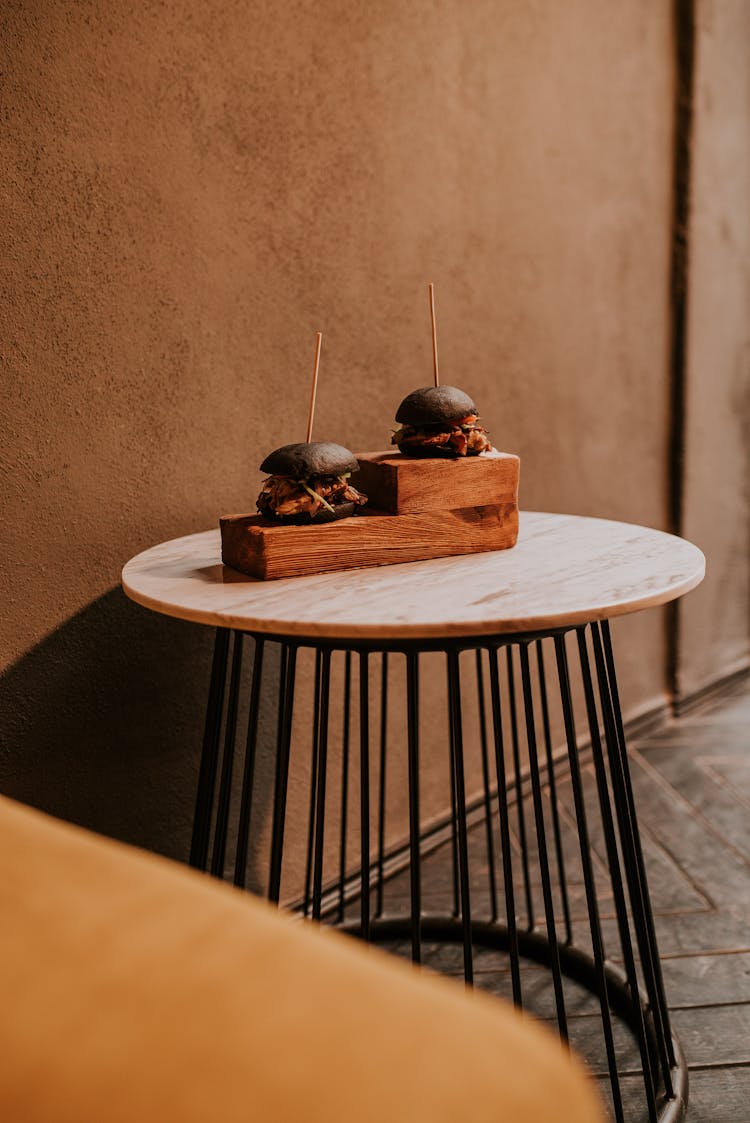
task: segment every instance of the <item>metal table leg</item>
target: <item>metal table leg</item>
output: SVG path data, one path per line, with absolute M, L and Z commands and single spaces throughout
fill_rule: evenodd
M 507 957 L 514 1003 L 524 1006 L 524 972 L 532 962 L 550 969 L 556 1023 L 563 1040 L 572 1034 L 566 991 L 574 981 L 595 996 L 614 1119 L 624 1123 L 622 1045 L 615 1023 L 624 1022 L 637 1042 L 642 1085 L 642 1118 L 650 1123 L 677 1123 L 687 1103 L 687 1066 L 671 1031 L 630 774 L 609 624 L 605 621 L 550 634 L 408 644 L 351 644 L 256 636 L 250 674 L 249 637 L 219 629 L 213 659 L 190 862 L 216 875 L 224 876 L 228 857 L 227 831 L 233 799 L 237 801 L 233 882 L 245 886 L 265 654 L 276 643 L 280 654 L 267 895 L 275 903 L 281 898 L 298 653 L 313 648 L 308 814 L 303 882 L 294 908 L 373 942 L 405 941 L 414 962 L 424 961 L 428 944 L 457 944 L 462 950 L 464 981 L 473 983 L 479 949 L 490 949 Z M 420 656 L 429 649 L 444 656 L 448 705 L 449 809 L 443 830 L 451 874 L 443 910 L 429 911 L 423 907 L 424 838 L 420 813 L 424 746 L 420 744 Z M 403 664 L 405 686 L 405 795 L 409 840 L 399 853 L 388 852 L 388 774 L 398 763 L 388 742 L 389 680 Z M 476 797 L 467 793 L 467 708 L 476 699 L 481 789 Z M 408 873 L 407 911 L 389 910 L 389 875 L 400 869 Z M 343 719 L 340 742 L 331 724 L 333 668 L 343 671 Z M 605 876 L 614 902 L 615 933 L 606 934 L 596 890 Z M 478 896 L 471 855 L 477 842 L 485 847 L 487 883 Z M 241 783 L 237 767 L 241 699 L 247 698 L 247 729 Z M 583 928 L 577 932 L 570 895 L 576 885 L 586 901 Z M 359 845 L 356 861 L 348 850 L 350 808 L 358 810 Z M 336 878 L 324 880 L 324 856 L 337 847 Z M 325 828 L 334 804 L 340 821 L 335 838 Z M 563 842 L 564 821 L 578 838 L 567 852 Z M 555 721 L 564 739 L 559 754 L 553 752 Z M 339 761 L 341 783 L 333 783 L 331 764 Z M 475 695 L 466 690 L 468 673 L 475 677 Z M 378 734 L 371 747 L 371 716 Z M 358 792 L 350 789 L 358 765 Z

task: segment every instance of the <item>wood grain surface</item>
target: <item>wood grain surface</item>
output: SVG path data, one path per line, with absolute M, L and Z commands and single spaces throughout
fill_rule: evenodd
M 451 459 L 430 458 L 412 459 L 390 451 L 357 454 L 360 470 L 352 476 L 354 485 L 366 494 L 373 507 L 395 514 L 462 508 L 479 505 L 512 504 L 517 506 L 520 464 L 519 456 L 494 450 L 479 456 Z
M 518 541 L 515 549 L 263 582 L 222 566 L 219 528 L 158 544 L 137 556 L 123 568 L 123 590 L 134 600 L 158 612 L 206 624 L 288 636 L 387 639 L 491 635 L 541 630 L 615 616 L 671 601 L 702 581 L 706 562 L 700 550 L 684 540 L 657 530 L 612 521 L 566 515 L 521 512 Z
M 329 572 L 361 567 L 377 566 L 485 551 L 503 550 L 515 545 L 518 534 L 518 513 L 516 503 L 510 502 L 503 505 L 397 515 L 370 512 L 331 523 L 302 526 L 270 524 L 258 515 L 231 515 L 221 518 L 222 562 L 242 573 L 265 580 Z

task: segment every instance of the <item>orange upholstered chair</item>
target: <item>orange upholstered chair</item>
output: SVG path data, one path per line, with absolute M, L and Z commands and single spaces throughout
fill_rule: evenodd
M 285 915 L 259 901 L 173 863 L 121 846 L 0 798 L 0 1118 L 8 1123 L 337 1123 L 600 1123 L 602 1117 L 593 1084 L 549 1032 L 503 1003 L 417 969 L 334 932 Z

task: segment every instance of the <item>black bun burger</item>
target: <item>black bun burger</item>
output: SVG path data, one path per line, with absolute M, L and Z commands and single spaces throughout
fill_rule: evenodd
M 470 397 L 458 388 L 440 385 L 412 391 L 401 403 L 396 414 L 396 421 L 402 426 L 392 435 L 392 444 L 396 444 L 403 455 L 419 458 L 436 456 L 450 458 L 481 454 L 492 449 L 487 432 L 478 422 L 478 411 Z
M 351 452 L 339 444 L 328 442 L 309 442 L 286 445 L 269 454 L 259 467 L 261 471 L 271 473 L 264 483 L 257 500 L 257 509 L 264 516 L 275 521 L 297 524 L 331 522 L 354 514 L 356 508 L 368 502 L 366 497 L 349 484 L 349 475 L 358 468 L 357 460 Z

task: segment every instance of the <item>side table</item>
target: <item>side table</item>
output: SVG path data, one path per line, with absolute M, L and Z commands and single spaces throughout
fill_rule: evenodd
M 298 654 L 312 648 L 315 657 L 306 866 L 300 911 L 319 920 L 332 911 L 332 919 L 367 941 L 408 940 L 417 963 L 426 943 L 460 945 L 466 982 L 471 983 L 480 948 L 508 954 L 514 1000 L 523 1007 L 522 961 L 542 963 L 552 975 L 556 1020 L 561 1036 L 568 1037 L 565 977 L 597 997 L 614 1117 L 624 1123 L 623 1064 L 616 1022 L 621 1019 L 635 1037 L 640 1059 L 643 1117 L 651 1123 L 673 1123 L 682 1118 L 687 1100 L 687 1066 L 671 1032 L 626 749 L 609 619 L 670 601 L 698 585 L 705 571 L 704 555 L 688 542 L 655 530 L 600 519 L 523 512 L 518 544 L 513 550 L 268 582 L 241 576 L 221 566 L 218 530 L 195 534 L 156 546 L 133 558 L 123 569 L 123 588 L 131 598 L 152 610 L 217 628 L 190 858 L 191 865 L 224 876 L 230 806 L 236 801 L 238 822 L 233 881 L 245 886 L 265 651 L 274 643 L 280 650 L 272 823 L 266 894 L 272 902 L 280 899 Z M 453 872 L 451 899 L 440 912 L 423 909 L 421 872 L 424 859 L 420 802 L 420 655 L 438 651 L 446 666 L 451 804 L 448 830 Z M 383 908 L 389 657 L 403 663 L 406 695 L 409 914 L 391 917 Z M 486 863 L 490 877 L 489 916 L 476 906 L 472 880 L 466 776 L 467 658 L 475 683 L 483 788 L 476 810 L 486 826 Z M 338 844 L 340 857 L 338 885 L 323 884 L 326 816 L 333 797 L 328 786 L 332 658 L 344 659 L 344 755 Z M 349 713 L 359 716 L 359 869 L 354 880 L 347 873 Z M 594 834 L 601 842 L 616 919 L 616 946 L 606 948 L 599 904 Z M 571 791 L 577 846 L 575 875 L 562 841 L 559 787 Z M 585 947 L 575 943 L 568 892 L 576 878 L 585 896 L 588 936 Z M 238 719 L 244 698 L 248 724 L 240 777 Z M 586 797 L 581 761 L 591 760 L 597 803 Z M 373 710 L 381 714 L 377 769 L 370 741 Z M 248 635 L 254 640 L 252 675 L 243 676 L 243 645 Z M 553 752 L 552 707 L 563 729 L 562 754 Z M 357 918 L 350 920 L 344 906 L 354 884 L 358 892 Z M 371 771 L 377 776 L 377 826 L 371 823 Z M 380 660 L 380 689 L 373 699 L 370 660 Z M 536 880 L 541 887 L 541 909 L 535 899 Z

